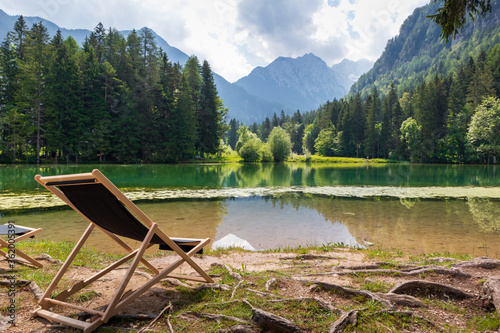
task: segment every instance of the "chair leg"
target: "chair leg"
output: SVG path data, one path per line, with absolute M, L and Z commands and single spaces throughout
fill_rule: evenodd
M 113 298 L 107 307 L 102 320 L 105 324 L 116 312 L 116 306 L 119 302 L 122 295 L 132 276 L 141 260 L 141 259 L 149 245 L 151 240 L 155 233 L 157 229 L 157 224 L 153 224 L 146 236 L 134 259 L 125 276 L 122 282 L 116 292 Z
M 51 294 L 57 286 L 63 276 L 75 258 L 79 251 L 83 246 L 86 240 L 87 240 L 94 228 L 94 224 L 90 223 L 88 227 L 80 239 L 75 246 L 63 265 L 58 272 L 47 289 L 42 298 L 40 299 L 39 304 L 45 303 L 45 298 L 50 297 Z
M 15 256 L 19 256 L 33 265 L 39 268 L 43 267 L 43 265 L 39 262 L 26 254 L 17 248 L 14 249 Z M 4 248 L 9 246 L 9 244 L 2 239 L 0 239 L 0 248 Z M 9 255 L 3 251 L 1 250 L 0 249 L 0 254 L 8 259 L 10 259 Z M 18 238 L 17 238 L 15 239 L 14 240 L 14 244 L 18 242 Z

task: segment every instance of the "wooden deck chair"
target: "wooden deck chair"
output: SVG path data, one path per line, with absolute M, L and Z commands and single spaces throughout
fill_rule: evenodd
M 12 245 L 9 248 L 9 243 L 14 244 L 14 249 L 15 257 L 20 257 L 28 262 L 33 265 L 40 268 L 44 266 L 41 263 L 26 254 L 20 250 L 15 245 L 18 242 L 28 238 L 32 238 L 43 229 L 39 228 L 32 228 L 18 225 L 14 224 L 7 224 L 3 225 L 0 225 L 0 235 L 14 235 L 9 237 L 9 241 L 4 241 L 6 240 L 0 238 L 0 254 L 8 259 L 9 259 L 9 254 L 1 250 L 5 248 L 11 249 Z M 19 237 L 11 238 L 14 236 L 18 236 Z
M 34 179 L 90 221 L 90 224 L 47 289 L 39 302 L 40 306 L 33 314 L 49 320 L 81 329 L 85 332 L 90 332 L 109 320 L 114 315 L 120 312 L 123 308 L 165 277 L 181 278 L 203 282 L 213 282 L 212 278 L 197 265 L 191 258 L 195 253 L 201 253 L 203 249 L 209 242 L 210 238 L 202 239 L 171 238 L 159 229 L 157 224 L 153 222 L 131 201 L 97 169 L 89 173 L 44 177 L 37 175 Z M 95 227 L 101 230 L 126 250 L 129 254 L 90 277 L 73 285 L 70 289 L 63 291 L 53 298 L 51 296 L 72 262 Z M 82 307 L 64 301 L 70 296 L 133 258 L 133 260 L 116 292 L 104 311 L 100 311 Z M 143 258 L 145 251 L 157 243 L 161 249 L 174 251 L 181 257 L 161 272 Z M 139 263 L 141 263 L 154 273 L 154 277 L 139 288 L 132 292 L 123 293 Z M 86 312 L 94 316 L 88 321 L 83 321 L 60 315 L 49 310 L 57 305 Z M 187 263 L 200 275 L 199 277 L 171 274 L 181 263 Z M 135 250 L 130 247 L 118 236 L 124 237 L 143 242 L 140 247 Z

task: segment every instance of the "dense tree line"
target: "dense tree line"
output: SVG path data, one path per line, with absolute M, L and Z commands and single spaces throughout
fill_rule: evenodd
M 72 37 L 63 40 L 60 31 L 51 38 L 42 23 L 34 24 L 29 30 L 22 15 L 0 46 L 0 160 L 4 162 L 52 160 L 76 163 L 102 161 L 125 163 L 150 162 L 174 162 L 190 158 L 196 155 L 214 154 L 219 151 L 222 135 L 226 131 L 225 118 L 227 111 L 218 95 L 210 66 L 206 60 L 201 66 L 196 56 L 191 56 L 183 68 L 179 63 L 171 63 L 166 53 L 157 47 L 152 30 L 144 28 L 139 31 L 134 30 L 125 38 L 115 28 L 106 29 L 99 23 L 80 48 Z
M 496 155 L 500 148 L 500 108 L 498 100 L 500 93 L 500 44 L 486 52 L 482 50 L 476 58 L 470 57 L 466 65 L 460 67 L 456 73 L 441 78 L 436 76 L 422 83 L 415 89 L 398 94 L 398 87 L 391 83 L 388 93 L 383 96 L 375 86 L 364 100 L 360 93 L 350 97 L 326 103 L 317 110 L 302 115 L 298 110 L 292 117 L 283 114 L 279 117 L 275 114 L 271 120 L 267 119 L 260 125 L 254 124 L 246 129 L 257 139 L 265 142 L 269 133 L 276 127 L 281 127 L 288 133 L 293 151 L 298 154 L 308 153 L 329 156 L 384 158 L 419 162 L 460 163 L 481 163 L 496 162 Z M 252 135 L 240 130 L 238 137 L 238 124 L 236 120 L 231 120 L 228 142 L 234 149 L 238 142 L 245 141 Z

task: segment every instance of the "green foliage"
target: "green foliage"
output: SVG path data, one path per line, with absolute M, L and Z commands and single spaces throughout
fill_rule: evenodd
M 494 155 L 493 156 L 493 163 L 496 163 L 496 156 L 498 151 L 500 151 L 500 100 L 494 97 L 490 97 L 485 99 L 481 105 L 476 110 L 476 112 L 473 116 L 468 130 L 467 137 L 473 146 L 480 152 Z
M 339 150 L 338 147 L 338 135 L 336 135 L 335 128 L 331 127 L 321 130 L 315 142 L 314 147 L 317 153 L 321 156 L 336 156 Z
M 80 49 L 72 37 L 63 40 L 59 30 L 50 40 L 43 23 L 34 24 L 30 30 L 21 16 L 0 47 L 0 98 L 2 106 L 0 114 L 0 162 L 28 161 L 41 162 L 42 158 L 70 163 L 105 161 L 124 163 L 153 162 L 173 162 L 192 158 L 197 154 L 219 154 L 222 136 L 226 130 L 225 119 L 227 111 L 217 93 L 210 67 L 206 60 L 201 67 L 196 57 L 191 57 L 184 68 L 169 61 L 167 55 L 156 46 L 153 32 L 146 28 L 131 32 L 126 39 L 115 29 L 106 30 L 101 23 L 97 25 Z
M 260 161 L 262 156 L 261 153 L 262 148 L 263 144 L 258 138 L 252 138 L 248 140 L 242 145 L 242 146 L 239 151 L 239 155 L 242 157 L 245 162 L 256 162 Z
M 418 161 L 419 157 L 421 138 L 422 133 L 421 126 L 418 126 L 416 121 L 410 117 L 403 122 L 400 129 L 401 135 L 401 140 L 405 145 L 410 157 L 410 161 L 414 162 Z
M 455 38 L 457 34 L 461 31 L 466 22 L 467 15 L 474 21 L 474 15 L 477 14 L 485 15 L 486 13 L 491 11 L 491 7 L 490 0 L 470 0 L 466 1 L 460 0 L 445 0 L 443 6 L 436 10 L 436 14 L 428 16 L 442 28 L 441 37 L 448 42 L 451 38 Z M 438 0 L 434 0 L 436 3 Z
M 291 154 L 291 146 L 292 146 L 291 142 L 290 137 L 287 132 L 280 127 L 274 127 L 269 136 L 267 143 L 272 154 L 275 162 L 283 162 L 287 160 Z

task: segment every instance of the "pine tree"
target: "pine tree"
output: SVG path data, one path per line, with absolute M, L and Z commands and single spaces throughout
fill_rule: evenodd
M 46 87 L 45 80 L 48 61 L 48 50 L 47 45 L 49 37 L 46 27 L 41 23 L 35 23 L 28 33 L 23 50 L 23 58 L 19 58 L 19 73 L 17 76 L 17 83 L 18 89 L 16 93 L 16 103 L 25 114 L 29 115 L 32 119 L 32 128 L 34 132 L 35 142 L 35 158 L 38 165 L 40 161 L 41 142 L 43 110 L 43 105 L 46 98 Z
M 367 116 L 366 119 L 365 146 L 365 155 L 373 157 L 379 157 L 379 147 L 380 139 L 376 129 L 377 120 L 380 116 L 381 112 L 381 103 L 377 88 L 374 86 L 369 96 L 366 101 Z
M 221 102 L 215 85 L 211 68 L 207 61 L 205 60 L 202 65 L 201 74 L 203 82 L 201 89 L 201 93 L 200 108 L 197 121 L 198 125 L 198 130 L 197 147 L 201 154 L 214 154 L 218 151 L 222 134 L 223 128 L 222 128 L 225 115 L 221 109 Z

